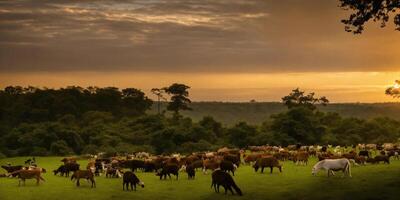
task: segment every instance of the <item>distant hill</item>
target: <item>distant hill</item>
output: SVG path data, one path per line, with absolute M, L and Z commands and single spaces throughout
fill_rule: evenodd
M 283 104 L 276 102 L 266 102 L 244 103 L 220 102 L 195 102 L 190 105 L 194 110 L 183 112 L 183 115 L 191 117 L 193 120 L 197 121 L 204 116 L 211 116 L 226 125 L 231 125 L 241 121 L 245 121 L 252 124 L 260 124 L 271 116 L 270 115 L 282 112 L 286 110 L 286 108 Z M 325 107 L 319 107 L 321 111 L 328 112 L 337 112 L 345 117 L 354 117 L 367 119 L 376 117 L 385 116 L 395 119 L 400 120 L 400 103 L 338 103 L 336 104 L 330 104 Z M 153 113 L 157 111 L 157 103 L 155 102 L 152 109 Z M 161 107 L 165 110 L 165 103 Z

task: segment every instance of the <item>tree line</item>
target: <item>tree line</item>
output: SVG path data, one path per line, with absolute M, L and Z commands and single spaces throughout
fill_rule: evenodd
M 389 118 L 380 117 L 369 120 L 343 117 L 336 113 L 320 111 L 317 105 L 325 105 L 329 103 L 327 97 L 316 97 L 314 93 L 306 93 L 298 89 L 293 90 L 290 94 L 282 98 L 282 103 L 287 106 L 287 110 L 274 115 L 259 125 L 251 125 L 244 121 L 227 127 L 210 116 L 205 116 L 197 122 L 180 114 L 181 110 L 190 110 L 189 86 L 177 83 L 164 88 L 154 89 L 160 96 L 168 95 L 169 99 L 166 111 L 153 114 L 147 112 L 153 103 L 141 90 L 133 88 L 120 89 L 112 87 L 99 88 L 95 87 L 84 88 L 75 86 L 57 89 L 11 86 L 0 90 L 0 157 L 33 155 L 37 156 L 82 154 L 103 152 L 112 153 L 125 153 L 143 151 L 155 153 L 188 152 L 214 150 L 222 146 L 244 148 L 250 145 L 284 145 L 300 143 L 305 145 L 320 144 L 345 145 L 352 145 L 360 143 L 373 143 L 396 142 L 400 136 L 400 122 Z

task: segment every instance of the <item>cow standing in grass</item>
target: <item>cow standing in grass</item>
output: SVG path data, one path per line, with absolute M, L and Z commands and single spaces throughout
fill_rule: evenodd
M 211 187 L 214 187 L 215 192 L 219 192 L 219 187 L 222 186 L 223 186 L 225 190 L 225 194 L 227 194 L 228 189 L 233 195 L 234 193 L 232 189 L 232 188 L 235 190 L 238 195 L 242 196 L 242 192 L 238 186 L 237 186 L 232 177 L 230 174 L 221 170 L 215 170 L 212 174 L 212 182 Z
M 45 181 L 41 175 L 42 171 L 40 170 L 17 170 L 19 171 L 15 171 L 10 175 L 16 176 L 20 179 L 19 182 L 18 186 L 20 186 L 22 181 L 25 186 L 25 183 L 26 179 L 36 179 L 37 181 L 37 185 L 39 185 L 40 181 L 40 180 Z
M 164 177 L 165 180 L 168 175 L 169 179 L 171 179 L 170 173 L 171 174 L 172 174 L 176 176 L 176 180 L 178 180 L 179 172 L 179 166 L 175 164 L 167 164 L 155 175 L 160 176 L 160 181 Z
M 253 167 L 255 170 L 256 173 L 260 167 L 261 169 L 261 173 L 263 173 L 264 169 L 264 168 L 269 167 L 270 169 L 270 173 L 274 172 L 273 171 L 273 167 L 274 167 L 278 168 L 282 173 L 282 166 L 279 162 L 277 158 L 270 156 L 266 156 L 268 157 L 263 157 L 259 158 L 253 166 Z
M 144 183 L 140 181 L 136 175 L 132 172 L 130 171 L 123 173 L 123 190 L 125 190 L 125 186 L 128 191 L 129 189 L 129 185 L 130 185 L 132 191 L 134 187 L 135 192 L 136 190 L 136 186 L 137 184 L 144 188 Z
M 88 170 L 76 170 L 72 176 L 71 175 L 71 180 L 72 180 L 76 179 L 77 183 L 75 184 L 79 187 L 80 185 L 80 179 L 86 179 L 91 181 L 91 188 L 96 187 L 96 184 L 94 178 L 94 173 L 92 171 Z

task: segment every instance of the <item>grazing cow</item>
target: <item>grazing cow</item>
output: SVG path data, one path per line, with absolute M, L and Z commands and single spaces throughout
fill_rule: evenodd
M 270 173 L 274 172 L 273 171 L 273 167 L 274 167 L 278 168 L 281 173 L 282 171 L 282 166 L 276 158 L 271 156 L 266 156 L 268 157 L 263 157 L 259 158 L 253 166 L 253 167 L 255 170 L 256 173 L 260 167 L 261 169 L 261 173 L 263 173 L 264 169 L 264 168 L 269 167 L 270 169 Z
M 53 170 L 55 176 L 56 175 L 57 175 L 59 172 L 61 176 L 62 176 L 66 175 L 64 176 L 68 177 L 70 172 L 72 171 L 73 172 L 79 170 L 79 164 L 75 163 L 66 163 L 68 164 L 61 165 L 57 170 Z
M 106 178 L 111 177 L 109 178 L 115 177 L 113 178 L 118 178 L 122 176 L 121 174 L 122 174 L 121 170 L 117 168 L 115 168 L 109 167 L 111 168 L 107 168 L 106 171 Z
M 378 163 L 382 161 L 383 162 L 387 164 L 390 164 L 390 161 L 389 156 L 383 155 L 379 155 L 374 158 L 374 162 L 372 163 Z
M 339 170 L 343 171 L 344 175 L 351 177 L 351 164 L 349 160 L 345 158 L 340 158 L 342 159 L 327 159 L 320 161 L 312 167 L 312 175 L 316 175 L 321 169 L 323 169 L 327 170 L 328 174 L 328 178 L 330 175 L 334 175 L 334 171 L 339 171 Z
M 132 172 L 130 171 L 123 173 L 123 190 L 125 190 L 125 186 L 128 191 L 129 189 L 129 185 L 130 185 L 132 191 L 134 187 L 135 192 L 136 190 L 136 186 L 137 184 L 144 188 L 144 183 L 140 181 L 136 175 Z
M 16 174 L 12 174 L 14 172 L 19 170 L 23 169 L 23 166 L 19 165 L 15 166 L 1 166 L 2 168 L 6 170 L 9 174 L 11 174 L 11 176 L 15 177 L 17 176 Z
M 96 184 L 94 178 L 94 173 L 92 171 L 88 170 L 76 170 L 71 177 L 71 181 L 72 180 L 76 179 L 77 183 L 76 185 L 79 187 L 80 185 L 80 179 L 83 178 L 91 181 L 91 188 L 96 187 Z
M 186 170 L 186 171 L 188 175 L 188 179 L 194 179 L 195 177 L 195 168 L 193 164 L 189 165 L 188 165 L 185 170 Z
M 222 160 L 220 164 L 220 169 L 223 171 L 227 172 L 231 172 L 234 177 L 234 171 L 236 170 L 237 166 L 230 161 L 224 160 Z
M 177 180 L 178 180 L 179 172 L 179 166 L 176 164 L 168 164 L 166 165 L 158 172 L 157 173 L 156 175 L 161 177 L 160 178 L 161 181 L 163 176 L 164 177 L 164 181 L 165 180 L 167 176 L 171 179 L 170 173 L 171 174 L 175 175 Z
M 217 160 L 213 159 L 211 160 L 204 160 L 203 163 L 203 173 L 206 174 L 206 170 L 211 169 L 209 170 L 214 170 L 218 168 L 219 168 L 219 162 Z
M 58 169 L 54 170 L 53 169 L 54 175 L 57 175 L 59 172 L 61 176 L 64 176 L 64 173 L 66 175 L 67 174 L 67 170 L 65 165 L 61 165 Z
M 223 160 L 230 161 L 238 167 L 239 167 L 241 161 L 240 160 L 240 154 L 228 154 L 223 156 Z
M 227 190 L 229 190 L 232 194 L 233 195 L 234 193 L 232 189 L 233 188 L 236 192 L 238 195 L 242 196 L 242 192 L 238 186 L 235 183 L 231 175 L 221 170 L 217 170 L 212 173 L 212 182 L 211 187 L 214 187 L 215 192 L 219 192 L 219 187 L 222 186 L 223 186 L 225 190 L 225 194 L 227 194 Z
M 11 173 L 12 176 L 18 176 L 19 180 L 20 178 L 18 186 L 20 186 L 22 181 L 25 186 L 25 180 L 27 179 L 31 179 L 35 178 L 37 181 L 37 185 L 39 185 L 40 180 L 45 181 L 41 175 L 41 170 L 19 170 Z

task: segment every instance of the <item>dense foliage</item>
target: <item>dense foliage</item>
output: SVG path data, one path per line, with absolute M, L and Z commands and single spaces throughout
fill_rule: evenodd
M 364 30 L 364 26 L 368 21 L 381 22 L 381 27 L 385 27 L 390 17 L 393 17 L 393 21 L 396 30 L 400 30 L 400 16 L 399 12 L 400 4 L 400 0 L 340 0 L 340 7 L 345 10 L 350 10 L 354 12 L 346 19 L 341 20 L 345 25 L 345 30 L 348 32 L 352 32 L 355 34 L 360 34 Z
M 243 148 L 249 145 L 284 145 L 296 143 L 309 144 L 331 144 L 350 145 L 360 143 L 372 143 L 395 142 L 400 136 L 400 122 L 392 119 L 382 117 L 371 119 L 348 118 L 332 112 L 322 112 L 312 104 L 319 103 L 311 98 L 311 105 L 307 103 L 302 107 L 303 101 L 299 101 L 297 106 L 294 100 L 287 109 L 266 119 L 262 124 L 257 125 L 241 122 L 228 126 L 222 124 L 209 115 L 195 121 L 178 113 L 151 114 L 148 112 L 153 102 L 139 90 L 132 88 L 120 90 L 116 88 L 89 88 L 71 87 L 59 89 L 48 89 L 13 87 L 8 87 L 0 91 L 0 155 L 12 156 L 23 155 L 59 155 L 80 154 L 102 152 L 124 152 L 147 151 L 155 153 L 184 152 L 212 150 L 222 146 L 226 146 Z

